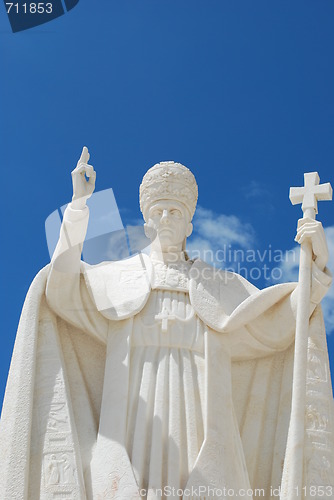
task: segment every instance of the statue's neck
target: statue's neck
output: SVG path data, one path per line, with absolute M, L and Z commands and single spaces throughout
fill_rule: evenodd
M 152 261 L 165 264 L 167 265 L 169 264 L 173 264 L 186 261 L 186 259 L 184 251 L 159 252 L 154 250 L 150 253 L 150 257 Z

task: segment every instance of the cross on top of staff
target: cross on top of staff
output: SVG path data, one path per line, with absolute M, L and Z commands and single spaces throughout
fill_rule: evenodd
M 302 207 L 303 213 L 310 210 L 314 210 L 314 215 L 318 213 L 317 206 L 317 200 L 332 200 L 332 188 L 330 183 L 323 184 L 319 184 L 320 180 L 319 176 L 317 172 L 304 173 L 304 187 L 291 187 L 289 196 L 290 200 L 293 205 L 300 203 L 302 203 Z

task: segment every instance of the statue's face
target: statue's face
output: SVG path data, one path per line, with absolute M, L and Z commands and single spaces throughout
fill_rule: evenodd
M 189 213 L 186 207 L 182 203 L 172 200 L 159 200 L 148 209 L 146 228 L 152 231 L 146 231 L 151 240 L 153 246 L 159 246 L 163 252 L 182 250 L 183 244 L 192 231 L 192 226 Z

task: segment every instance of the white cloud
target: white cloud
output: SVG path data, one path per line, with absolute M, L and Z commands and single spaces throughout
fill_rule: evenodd
M 299 252 L 299 246 L 296 246 L 288 252 L 289 256 L 286 260 L 283 261 L 280 267 L 282 271 L 282 275 L 281 282 L 292 281 L 298 281 Z M 334 333 L 334 287 L 333 282 L 322 302 L 322 306 L 327 334 Z M 334 271 L 334 225 L 329 227 L 325 228 L 325 232 L 329 251 L 329 261 L 327 265 L 330 270 Z
M 187 245 L 187 251 L 191 257 L 199 257 L 208 262 L 221 265 L 222 260 L 217 261 L 215 257 L 218 251 L 223 252 L 228 248 L 232 246 L 244 249 L 250 248 L 255 242 L 255 233 L 253 227 L 249 224 L 243 222 L 236 216 L 232 215 L 218 214 L 208 209 L 198 206 L 193 220 L 194 230 L 193 234 Z
M 248 248 L 253 244 L 255 237 L 254 231 L 251 225 L 243 222 L 236 216 L 233 215 L 217 214 L 210 210 L 199 206 L 197 209 L 194 222 L 195 231 L 205 237 L 210 238 L 214 243 L 223 244 L 237 244 L 243 248 Z
M 299 265 L 299 261 L 300 249 L 299 245 L 295 245 L 291 250 L 285 252 L 280 267 L 282 274 L 281 278 L 279 281 L 283 283 L 286 282 L 294 282 L 298 281 Z

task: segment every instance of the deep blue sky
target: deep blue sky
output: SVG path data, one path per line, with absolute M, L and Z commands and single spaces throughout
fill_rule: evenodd
M 43 26 L 15 34 L 11 32 L 4 6 L 0 6 L 1 114 L 1 145 L 3 225 L 2 238 L 3 327 L 1 331 L 0 400 L 3 393 L 20 312 L 28 287 L 34 276 L 49 260 L 43 223 L 49 214 L 71 199 L 71 173 L 84 144 L 88 146 L 97 175 L 96 190 L 113 188 L 119 206 L 130 219 L 139 218 L 138 187 L 145 170 L 157 162 L 172 159 L 191 167 L 199 183 L 199 204 L 220 214 L 235 215 L 253 226 L 260 247 L 271 246 L 285 250 L 292 247 L 296 222 L 301 210 L 290 205 L 287 192 L 291 185 L 303 185 L 302 172 L 318 170 L 323 181 L 334 181 L 334 64 L 334 3 L 330 0 L 313 1 L 187 0 L 81 0 L 71 12 Z M 320 216 L 325 226 L 334 226 L 333 204 L 321 203 Z M 334 358 L 334 338 L 332 334 L 328 341 Z

